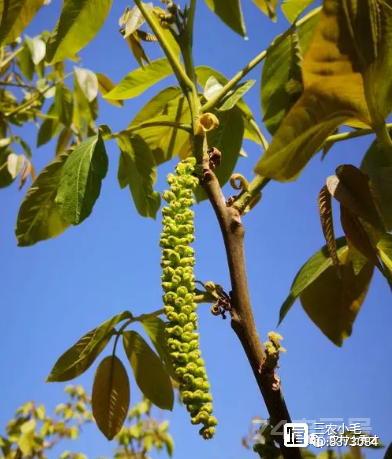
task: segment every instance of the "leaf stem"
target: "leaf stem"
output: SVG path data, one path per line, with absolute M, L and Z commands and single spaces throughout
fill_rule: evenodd
M 326 140 L 324 145 L 337 142 L 343 141 L 354 138 L 368 135 L 373 134 L 375 133 L 374 129 L 370 128 L 365 128 L 357 130 L 353 131 L 345 132 L 339 134 L 335 134 L 328 137 Z M 386 124 L 386 128 L 390 129 L 391 127 L 392 129 L 392 123 L 388 123 L 390 124 Z
M 385 153 L 391 166 L 392 166 L 392 140 L 389 133 L 388 128 L 388 127 L 384 122 L 382 125 L 378 127 L 374 127 L 375 133 L 376 131 L 377 138 L 382 145 Z
M 117 333 L 116 331 L 116 337 L 114 342 L 112 355 L 114 356 L 115 354 L 118 342 L 119 339 L 126 327 L 136 320 L 135 319 L 133 316 L 132 318 L 127 320 L 121 327 Z
M 155 16 L 149 13 L 144 4 L 141 0 L 134 0 L 134 2 L 137 6 L 151 29 L 157 38 L 160 45 L 172 67 L 178 81 L 181 87 L 184 91 L 188 90 L 192 91 L 194 85 L 186 73 L 184 68 L 172 49 L 166 39 L 161 32 L 159 27 Z
M 286 37 L 292 33 L 293 25 L 275 39 L 269 47 L 261 52 L 252 60 L 240 71 L 212 98 L 204 105 L 201 108 L 201 113 L 208 112 L 215 108 L 227 93 L 238 83 L 252 70 L 261 62 L 264 60 L 267 55 L 269 49 L 273 48 L 283 41 Z M 310 15 L 314 16 L 316 14 L 320 11 L 321 7 L 319 7 L 303 18 L 296 23 L 296 27 L 300 26 L 309 19 Z
M 201 179 L 201 183 L 211 203 L 220 226 L 225 246 L 231 282 L 231 326 L 239 339 L 246 354 L 270 416 L 270 421 L 273 426 L 279 426 L 279 430 L 284 427 L 279 424 L 291 423 L 290 416 L 280 388 L 279 380 L 274 370 L 269 369 L 265 366 L 266 354 L 257 332 L 252 309 L 247 281 L 247 274 L 244 251 L 244 239 L 245 231 L 238 208 L 232 206 L 228 207 L 217 178 L 209 166 L 209 158 L 207 154 L 203 158 L 203 175 Z M 302 459 L 300 448 L 287 448 L 283 442 L 283 435 L 279 435 L 275 438 L 279 444 L 284 459 Z
M 54 84 L 49 86 L 41 92 L 38 92 L 36 96 L 34 96 L 23 104 L 17 107 L 13 110 L 4 116 L 9 117 L 22 111 L 31 106 L 43 95 L 58 84 L 62 82 L 67 78 L 73 75 L 74 73 L 75 72 L 70 72 L 55 83 Z
M 149 122 L 142 123 L 136 126 L 131 127 L 122 131 L 112 134 L 104 135 L 102 139 L 107 140 L 115 139 L 123 135 L 127 135 L 142 129 L 159 126 L 164 126 L 171 127 L 183 130 L 189 133 L 192 133 L 192 126 L 189 124 L 172 122 L 168 121 L 153 121 Z
M 270 183 L 271 179 L 259 176 L 257 176 L 249 183 L 249 187 L 247 191 L 242 191 L 237 200 L 233 203 L 233 207 L 234 207 L 238 210 L 241 215 L 247 206 L 266 185 Z

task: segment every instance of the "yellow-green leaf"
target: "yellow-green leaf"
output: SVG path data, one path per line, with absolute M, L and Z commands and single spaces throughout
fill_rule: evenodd
M 58 236 L 60 234 L 68 228 L 69 224 L 61 215 L 55 200 L 60 180 L 61 173 L 65 163 L 68 158 L 68 153 L 63 153 L 58 156 L 42 170 L 23 199 L 18 215 L 15 233 L 18 240 L 18 246 L 29 246 L 41 241 Z
M 158 122 L 190 123 L 190 113 L 189 106 L 179 87 L 171 86 L 161 91 L 146 104 L 135 117 L 128 127 L 134 133 L 138 134 L 148 145 L 153 154 L 157 166 L 169 160 L 180 152 L 182 147 L 186 144 L 189 139 L 189 133 L 181 129 L 168 126 L 160 126 L 142 127 L 144 122 Z
M 44 3 L 44 0 L 3 0 L 0 3 L 0 46 L 12 43 L 21 34 L 37 13 Z
M 138 386 L 142 393 L 153 403 L 157 406 L 162 409 L 172 410 L 174 401 L 174 397 L 172 385 L 169 377 L 159 357 L 154 353 L 146 342 L 137 332 L 131 331 L 123 332 L 123 339 L 124 349 L 128 358 L 134 373 L 135 379 Z
M 230 0 L 229 2 L 226 0 L 205 0 L 208 6 L 226 25 L 239 34 L 244 37 L 246 36 L 246 30 L 241 7 L 240 0 Z
M 160 194 L 152 188 L 156 181 L 157 173 L 154 158 L 149 146 L 140 135 L 134 134 L 127 136 L 120 136 L 117 141 L 121 152 L 118 175 L 124 179 L 120 180 L 120 186 L 129 185 L 136 208 L 141 216 L 155 218 L 160 206 Z
M 50 141 L 54 137 L 58 134 L 61 129 L 61 125 L 58 118 L 57 108 L 55 103 L 51 105 L 48 111 L 48 118 L 44 119 L 44 120 L 39 129 L 37 139 L 37 147 L 44 145 Z
M 69 88 L 63 83 L 56 84 L 55 103 L 55 111 L 58 115 L 59 120 L 64 126 L 68 127 L 72 124 L 73 114 L 73 95 Z
M 56 198 L 56 202 L 59 206 L 62 217 L 71 224 L 75 225 L 79 224 L 87 218 L 91 213 L 94 205 L 100 194 L 102 180 L 105 178 L 108 168 L 108 160 L 104 143 L 100 134 L 99 134 L 88 139 L 77 146 L 70 154 L 61 174 L 61 178 Z
M 128 375 L 120 359 L 114 355 L 111 355 L 102 360 L 97 369 L 94 380 L 92 392 L 92 410 L 94 418 L 99 428 L 108 440 L 112 440 L 121 429 L 124 423 L 129 408 L 130 398 L 130 389 Z
M 278 2 L 278 0 L 252 0 L 259 8 L 262 12 L 272 19 L 275 23 L 276 19 L 276 9 Z
M 301 303 L 306 313 L 315 324 L 323 333 L 328 338 L 337 346 L 341 346 L 344 340 L 350 336 L 352 332 L 352 327 L 358 313 L 367 293 L 374 269 L 374 265 L 368 261 L 359 273 L 355 274 L 347 249 L 344 253 L 339 253 L 339 257 L 343 264 L 341 266 L 339 271 L 335 266 L 330 266 L 313 282 L 300 294 Z
M 303 11 L 311 5 L 316 0 L 284 0 L 281 5 L 282 10 L 289 22 L 293 23 Z
M 143 69 L 142 67 L 131 72 L 114 88 L 103 97 L 106 99 L 117 100 L 121 100 L 133 98 L 141 94 L 150 87 L 173 73 L 171 66 L 166 58 L 162 58 L 152 62 Z
M 82 355 L 84 350 L 89 346 L 93 338 L 96 333 L 97 329 L 93 329 L 85 335 L 59 358 L 55 364 L 46 380 L 48 382 L 62 382 L 71 380 L 85 372 L 89 368 L 104 349 L 113 335 L 113 327 L 109 332 L 105 334 L 99 342 L 86 354 Z
M 56 63 L 68 58 L 72 58 L 95 37 L 103 25 L 111 7 L 112 0 L 64 0 L 60 17 L 47 43 L 47 61 L 51 63 Z
M 104 96 L 109 92 L 115 87 L 115 85 L 110 78 L 109 78 L 105 75 L 101 73 L 96 73 L 96 75 L 98 82 L 98 89 L 101 95 Z M 123 101 L 119 101 L 115 100 L 105 99 L 105 100 L 113 105 L 120 107 L 123 107 L 124 104 Z

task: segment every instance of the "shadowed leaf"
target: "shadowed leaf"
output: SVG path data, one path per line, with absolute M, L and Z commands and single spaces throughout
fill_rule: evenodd
M 281 306 L 278 326 L 282 322 L 286 315 L 302 292 L 310 285 L 328 268 L 334 264 L 330 256 L 327 247 L 325 246 L 314 254 L 301 268 L 293 281 L 289 295 Z M 336 244 L 339 254 L 347 250 L 346 239 L 342 237 L 336 240 Z
M 62 382 L 74 379 L 86 371 L 93 363 L 106 346 L 113 335 L 113 329 L 102 338 L 101 340 L 90 352 L 83 356 L 82 353 L 91 342 L 97 330 L 98 329 L 93 329 L 79 340 L 79 341 L 64 353 L 57 361 L 46 380 L 48 382 Z
M 15 232 L 18 242 L 18 246 L 29 246 L 41 241 L 58 236 L 69 227 L 69 223 L 62 218 L 59 208 L 55 201 L 58 188 L 63 167 L 68 158 L 68 153 L 62 153 L 54 160 L 43 169 L 34 182 L 24 198 L 19 210 Z
M 318 202 L 320 216 L 323 233 L 326 241 L 329 254 L 332 259 L 335 266 L 337 267 L 339 266 L 339 262 L 337 254 L 336 242 L 334 232 L 333 220 L 331 196 L 326 186 L 324 186 L 319 193 Z
M 128 375 L 120 359 L 114 355 L 111 355 L 102 360 L 97 369 L 94 380 L 92 392 L 92 410 L 94 418 L 99 428 L 108 440 L 112 440 L 121 429 L 125 421 L 128 412 L 130 401 L 130 389 Z
M 93 336 L 90 341 L 82 352 L 81 357 L 83 357 L 87 355 L 94 350 L 94 348 L 98 346 L 103 339 L 107 336 L 112 334 L 116 325 L 121 322 L 127 319 L 131 319 L 133 318 L 132 314 L 128 311 L 124 311 L 114 316 L 97 327 Z
M 161 361 L 158 357 L 151 349 L 144 339 L 136 332 L 131 331 L 123 332 L 123 339 L 124 349 L 128 358 L 134 373 L 135 379 L 138 386 L 142 393 L 153 403 L 157 406 L 162 409 L 172 410 L 174 401 L 174 397 L 172 385 L 169 377 Z
M 55 111 L 58 115 L 59 120 L 64 126 L 68 127 L 72 124 L 73 114 L 73 95 L 69 88 L 65 84 L 61 83 L 56 85 L 55 102 Z
M 121 154 L 118 173 L 120 185 L 122 187 L 128 184 L 136 207 L 141 216 L 155 218 L 160 206 L 160 194 L 152 188 L 156 181 L 157 172 L 153 155 L 148 145 L 140 135 L 131 135 L 129 136 L 122 136 L 117 139 L 118 145 L 121 151 Z
M 373 273 L 374 267 L 372 263 L 367 263 L 357 275 L 355 274 L 347 250 L 339 253 L 339 258 L 342 262 L 340 269 L 341 276 L 338 275 L 338 270 L 334 265 L 330 266 L 319 275 L 300 295 L 301 303 L 306 313 L 315 324 L 335 345 L 340 346 L 343 344 L 343 340 L 349 337 L 352 332 L 352 327 L 361 306 L 366 296 Z

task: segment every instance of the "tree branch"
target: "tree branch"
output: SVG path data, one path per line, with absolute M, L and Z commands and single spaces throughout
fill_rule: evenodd
M 230 274 L 232 290 L 231 295 L 231 325 L 238 337 L 244 349 L 269 413 L 271 425 L 276 426 L 281 422 L 286 423 L 291 421 L 279 384 L 279 379 L 273 370 L 269 370 L 264 367 L 266 355 L 256 329 L 248 289 L 244 251 L 244 236 L 245 232 L 238 209 L 226 206 L 226 202 L 215 174 L 210 170 L 208 157 L 206 154 L 203 161 L 203 175 L 201 179 L 201 183 L 212 205 L 219 222 L 224 241 Z M 276 439 L 280 446 L 284 459 L 301 459 L 301 453 L 299 448 L 286 448 L 283 443 L 283 435 L 278 435 Z

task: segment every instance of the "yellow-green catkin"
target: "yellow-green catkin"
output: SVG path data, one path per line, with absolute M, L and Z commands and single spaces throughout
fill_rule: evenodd
M 193 268 L 195 262 L 194 249 L 190 246 L 194 240 L 194 212 L 189 208 L 194 204 L 193 189 L 198 185 L 198 179 L 192 175 L 196 162 L 194 158 L 188 158 L 178 164 L 174 174 L 169 174 L 167 180 L 171 190 L 164 191 L 162 197 L 169 204 L 162 209 L 163 219 L 163 231 L 161 235 L 162 258 L 161 265 L 163 269 L 162 286 L 165 293 L 163 297 L 165 314 L 168 320 L 166 328 L 167 343 L 174 365 L 175 371 L 179 378 L 181 394 L 184 402 L 191 415 L 192 424 L 203 424 L 200 433 L 207 440 L 213 437 L 217 420 L 212 414 L 212 398 L 205 368 L 205 364 L 199 348 L 199 335 L 196 331 L 198 327 L 197 318 L 197 305 L 194 301 L 195 279 Z

